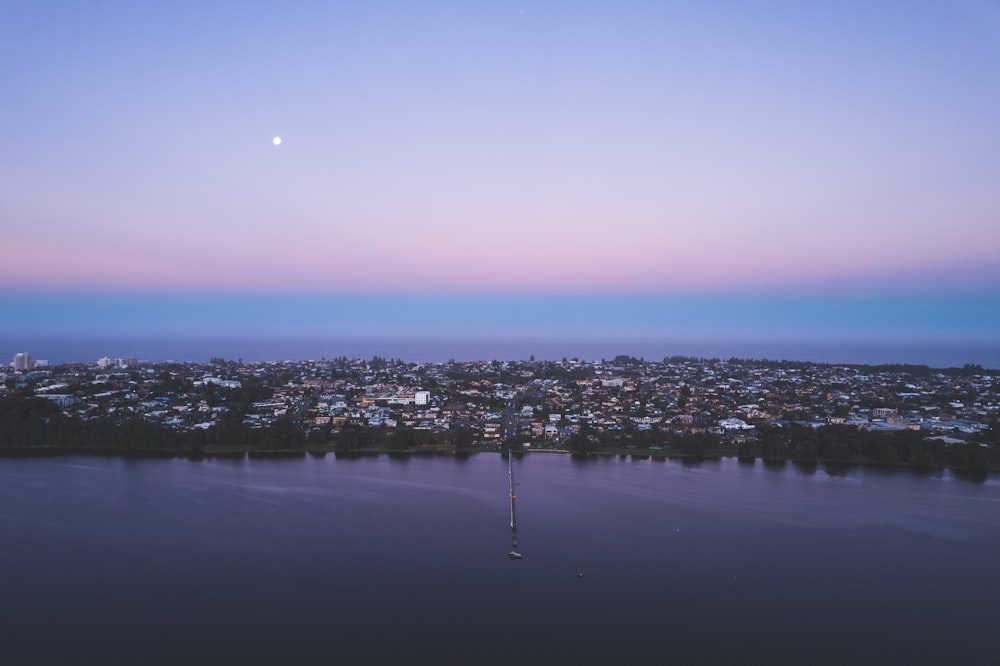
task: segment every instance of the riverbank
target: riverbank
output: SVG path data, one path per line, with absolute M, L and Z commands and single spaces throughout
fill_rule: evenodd
M 51 457 L 85 455 L 131 459 L 159 459 L 180 458 L 193 460 L 219 458 L 237 459 L 300 458 L 308 456 L 321 457 L 331 454 L 337 457 L 352 458 L 387 456 L 399 458 L 440 456 L 466 458 L 482 454 L 506 454 L 506 449 L 492 448 L 474 448 L 456 451 L 453 447 L 427 446 L 396 449 L 385 447 L 366 447 L 346 451 L 331 447 L 320 447 L 277 449 L 247 449 L 228 447 L 210 447 L 198 452 L 162 449 L 128 450 L 101 448 L 37 447 L 0 447 L 0 458 Z M 637 461 L 652 460 L 675 460 L 693 462 L 732 459 L 749 464 L 759 461 L 766 465 L 777 466 L 791 464 L 801 467 L 817 467 L 846 470 L 861 467 L 908 470 L 919 472 L 930 472 L 948 470 L 975 478 L 1000 473 L 1000 463 L 991 463 L 985 470 L 953 465 L 914 465 L 903 461 L 889 462 L 860 458 L 844 461 L 826 459 L 774 458 L 742 456 L 732 450 L 720 449 L 700 455 L 688 454 L 680 451 L 608 449 L 595 451 L 577 452 L 562 448 L 537 448 L 514 449 L 515 457 L 522 458 L 537 454 L 569 455 L 577 459 L 617 458 Z

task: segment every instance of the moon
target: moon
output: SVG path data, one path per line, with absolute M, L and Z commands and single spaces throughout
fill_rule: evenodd
M 282 140 L 280 136 L 276 136 L 272 139 L 273 145 L 277 146 L 281 144 Z

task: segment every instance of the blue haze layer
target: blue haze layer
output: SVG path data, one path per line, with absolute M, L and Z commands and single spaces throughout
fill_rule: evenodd
M 787 298 L 519 296 L 470 297 L 224 296 L 105 294 L 92 295 L 17 294 L 0 296 L 5 317 L 0 327 L 0 362 L 20 350 L 53 362 L 92 361 L 101 356 L 134 356 L 147 360 L 206 360 L 213 356 L 251 360 L 291 360 L 339 356 L 366 357 L 377 355 L 417 361 L 513 359 L 610 358 L 620 353 L 657 359 L 672 355 L 785 359 L 851 363 L 919 363 L 941 367 L 974 363 L 1000 368 L 1000 297 L 994 294 L 947 297 Z
M 230 336 L 268 337 L 462 335 L 486 336 L 667 337 L 830 339 L 843 338 L 856 341 L 993 342 L 1000 340 L 1000 292 L 957 296 L 786 297 L 540 296 L 445 297 L 413 296 L 208 295 L 56 294 L 0 294 L 0 306 L 6 313 L 0 334 L 29 335 L 33 334 L 179 336 L 201 337 Z

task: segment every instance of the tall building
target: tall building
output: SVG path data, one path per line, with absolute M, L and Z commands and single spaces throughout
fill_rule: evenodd
M 98 368 L 102 369 L 106 369 L 112 366 L 112 360 L 108 357 L 101 357 L 98 361 Z
M 34 363 L 29 353 L 24 352 L 16 353 L 11 364 L 15 371 L 28 371 L 34 369 Z

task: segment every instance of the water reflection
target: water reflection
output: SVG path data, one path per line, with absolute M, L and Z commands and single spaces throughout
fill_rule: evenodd
M 365 451 L 334 451 L 334 456 L 336 460 L 346 460 L 344 461 L 359 460 L 369 458 L 377 458 L 381 455 L 379 452 Z
M 679 459 L 680 464 L 684 467 L 691 468 L 709 467 L 716 466 L 721 462 L 722 458 L 710 457 L 684 457 Z
M 857 468 L 849 463 L 844 463 L 829 461 L 824 461 L 823 466 L 824 472 L 829 476 L 833 477 L 844 476 L 848 474 L 851 470 Z
M 522 663 L 743 663 L 832 663 L 992 663 L 988 640 L 997 618 L 994 591 L 1000 584 L 1000 484 L 937 483 L 950 472 L 893 473 L 888 470 L 823 465 L 824 475 L 781 461 L 671 459 L 609 456 L 532 455 L 518 458 L 518 536 L 531 547 L 524 560 L 513 564 L 504 556 L 510 545 L 506 458 L 490 454 L 466 457 L 341 454 L 293 458 L 176 460 L 83 457 L 0 460 L 0 576 L 5 657 L 9 663 L 74 663 L 82 653 L 105 656 L 104 662 L 141 663 L 152 642 L 168 664 L 201 661 L 273 663 L 408 663 L 418 654 L 435 663 L 509 663 L 511 653 L 492 649 L 501 628 L 517 617 L 519 639 L 532 646 Z M 830 618 L 850 618 L 850 630 L 829 641 Z M 935 632 L 913 632 L 915 618 L 934 617 Z M 197 657 L 180 637 L 197 636 L 206 648 Z M 663 622 L 670 624 L 669 658 L 664 656 Z M 100 643 L 110 625 L 119 629 L 114 643 Z M 851 482 L 820 483 L 828 474 Z M 731 640 L 717 640 L 722 625 Z
M 793 467 L 802 474 L 809 476 L 814 475 L 818 468 L 818 461 L 792 461 Z
M 914 476 L 922 478 L 935 478 L 940 476 L 942 471 L 941 469 L 930 467 L 911 467 L 907 468 Z
M 282 451 L 275 450 L 271 451 L 251 451 L 247 454 L 249 458 L 258 459 L 274 459 L 278 460 L 283 459 L 305 458 L 307 454 L 303 451 Z
M 989 476 L 987 472 L 967 471 L 964 470 L 960 471 L 951 471 L 958 479 L 965 481 L 970 481 L 978 484 L 982 484 L 986 482 Z

